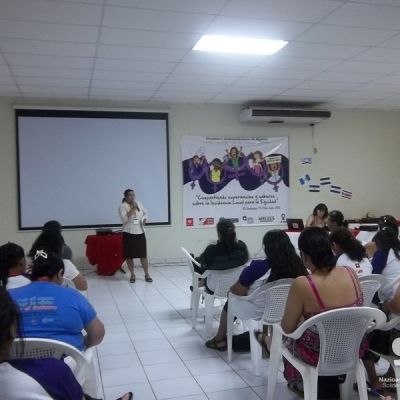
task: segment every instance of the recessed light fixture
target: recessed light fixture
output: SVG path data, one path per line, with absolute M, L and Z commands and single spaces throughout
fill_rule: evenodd
M 260 55 L 272 55 L 284 47 L 289 42 L 281 40 L 262 39 L 245 37 L 213 35 L 203 35 L 193 48 L 193 50 L 200 51 L 237 54 Z

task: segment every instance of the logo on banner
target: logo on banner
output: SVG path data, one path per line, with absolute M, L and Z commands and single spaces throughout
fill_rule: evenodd
M 208 225 L 214 225 L 214 218 L 210 218 L 209 217 L 205 218 L 199 218 L 199 225 L 207 226 Z
M 264 223 L 274 222 L 275 218 L 274 216 L 262 216 L 258 218 L 259 222 Z
M 194 222 L 193 218 L 186 218 L 186 226 L 188 226 L 192 227 L 194 223 Z
M 252 224 L 254 223 L 254 219 L 253 217 L 243 216 L 242 219 L 243 221 L 249 223 L 247 224 Z

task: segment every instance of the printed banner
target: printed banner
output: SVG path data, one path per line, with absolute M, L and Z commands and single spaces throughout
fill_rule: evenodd
M 181 140 L 183 176 L 183 208 L 184 226 L 191 228 L 208 227 L 215 226 L 221 217 L 229 218 L 237 225 L 275 225 L 286 224 L 286 218 L 288 211 L 289 179 L 288 137 L 277 137 L 257 139 L 231 139 L 194 136 L 183 136 Z

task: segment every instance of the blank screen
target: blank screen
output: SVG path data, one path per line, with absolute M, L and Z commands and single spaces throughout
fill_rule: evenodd
M 118 210 L 125 189 L 130 188 L 135 189 L 136 197 L 148 211 L 150 224 L 170 224 L 168 146 L 168 115 L 164 113 L 148 113 L 80 111 L 30 110 L 16 110 L 17 125 L 19 194 L 19 229 L 39 229 L 47 220 L 56 219 L 66 228 L 77 228 L 121 225 Z

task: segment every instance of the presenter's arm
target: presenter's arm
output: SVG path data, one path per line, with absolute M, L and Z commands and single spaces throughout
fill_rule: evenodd
M 144 208 L 142 204 L 140 205 L 143 212 L 143 216 L 142 221 L 144 226 L 145 225 L 147 221 L 148 217 L 148 213 L 146 208 Z
M 313 225 L 314 220 L 314 216 L 312 215 L 311 215 L 307 218 L 306 222 L 305 227 L 312 227 Z
M 85 330 L 87 334 L 85 338 L 85 348 L 89 348 L 89 347 L 97 345 L 101 343 L 104 337 L 105 333 L 105 329 L 103 323 L 96 317 L 95 319 L 90 322 L 86 327 L 85 325 Z

